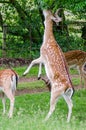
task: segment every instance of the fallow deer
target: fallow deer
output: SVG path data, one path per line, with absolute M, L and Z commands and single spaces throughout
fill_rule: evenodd
M 82 78 L 84 81 L 84 88 L 86 88 L 86 84 L 85 86 L 86 82 L 86 78 L 84 74 L 83 75 L 82 67 L 86 61 L 86 52 L 79 50 L 72 50 L 74 51 L 69 51 L 64 53 L 66 60 L 70 69 L 71 68 L 74 66 L 76 66 L 80 75 L 81 81 L 81 85 L 82 83 Z
M 18 76 L 13 70 L 9 69 L 3 69 L 5 70 L 0 70 L 0 91 L 2 92 L 2 96 L 3 110 L 3 114 L 5 114 L 5 109 L 6 97 L 10 100 L 10 104 L 9 115 L 8 113 L 9 118 L 11 118 L 13 114 L 14 103 L 15 97 L 15 93 L 18 80 Z
M 72 106 L 73 106 L 71 97 L 72 97 L 74 91 L 69 75 L 65 59 L 64 55 L 61 49 L 57 43 L 54 37 L 53 32 L 53 21 L 56 21 L 54 22 L 59 23 L 62 19 L 56 14 L 58 14 L 58 10 L 55 15 L 55 16 L 50 12 L 52 11 L 47 10 L 43 10 L 43 12 L 45 19 L 44 23 L 45 27 L 44 34 L 43 42 L 40 51 L 40 57 L 37 59 L 32 61 L 31 63 L 27 69 L 23 74 L 24 75 L 26 75 L 30 70 L 33 65 L 38 64 L 44 64 L 45 69 L 46 73 L 47 76 L 50 82 L 51 86 L 51 94 L 50 105 L 50 109 L 46 118 L 46 121 L 49 118 L 55 109 L 56 102 L 58 101 L 60 95 L 61 96 L 65 99 L 65 100 L 68 106 L 69 111 L 68 114 L 67 120 L 69 123 L 71 116 L 72 110 Z

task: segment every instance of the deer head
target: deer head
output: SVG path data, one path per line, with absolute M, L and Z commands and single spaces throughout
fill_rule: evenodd
M 46 20 L 47 19 L 51 19 L 52 20 L 58 25 L 58 23 L 62 21 L 62 18 L 58 16 L 59 10 L 61 9 L 59 9 L 55 12 L 54 16 L 53 13 L 49 10 L 43 10 L 43 14 Z

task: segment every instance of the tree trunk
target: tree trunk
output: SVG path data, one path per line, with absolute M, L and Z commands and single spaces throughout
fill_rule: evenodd
M 2 57 L 6 58 L 6 37 L 7 29 L 7 25 L 4 24 L 3 27 L 3 36 L 2 49 Z
M 2 28 L 3 30 L 3 23 L 2 14 L 0 12 L 0 25 Z

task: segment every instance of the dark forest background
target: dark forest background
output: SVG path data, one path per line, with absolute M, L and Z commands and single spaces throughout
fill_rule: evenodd
M 43 40 L 44 26 L 43 21 L 44 23 L 44 18 L 42 12 L 44 8 L 52 10 L 53 14 L 58 8 L 62 8 L 59 14 L 63 19 L 63 20 L 58 27 L 55 23 L 54 26 L 54 34 L 57 41 L 60 46 L 64 52 L 71 50 L 82 50 L 86 51 L 86 1 L 76 0 L 50 0 L 0 0 L 0 57 L 7 58 L 16 58 L 33 59 L 38 57 L 39 55 L 40 46 L 41 46 Z

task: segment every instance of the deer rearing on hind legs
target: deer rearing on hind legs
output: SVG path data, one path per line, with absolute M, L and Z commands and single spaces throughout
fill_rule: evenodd
M 46 121 L 49 118 L 55 109 L 56 102 L 58 101 L 59 96 L 62 96 L 65 100 L 68 106 L 69 111 L 68 114 L 67 120 L 69 123 L 72 111 L 72 105 L 73 107 L 71 96 L 72 98 L 73 92 L 74 89 L 73 89 L 72 85 L 67 68 L 67 67 L 64 55 L 62 51 L 56 41 L 53 34 L 53 22 L 54 20 L 57 24 L 58 23 L 62 20 L 61 19 L 57 14 L 58 14 L 58 10 L 55 14 L 55 16 L 50 12 L 52 11 L 47 10 L 43 10 L 43 12 L 45 19 L 44 23 L 45 27 L 44 34 L 43 43 L 40 50 L 40 57 L 37 59 L 32 61 L 28 68 L 27 69 L 24 73 L 23 75 L 26 75 L 29 71 L 31 67 L 35 64 L 43 64 L 45 68 L 46 74 L 50 82 L 51 86 L 51 94 L 50 105 L 50 109 L 46 118 Z
M 15 97 L 14 98 L 15 94 L 16 88 L 18 80 L 18 76 L 13 70 L 9 69 L 4 69 L 6 70 L 0 70 L 0 91 L 2 91 L 2 96 L 3 110 L 3 114 L 5 114 L 5 101 L 6 103 L 5 98 L 7 97 L 5 97 L 6 95 L 9 100 L 10 100 L 10 104 L 9 115 L 8 113 L 9 118 L 11 118 L 13 114 L 14 103 Z

